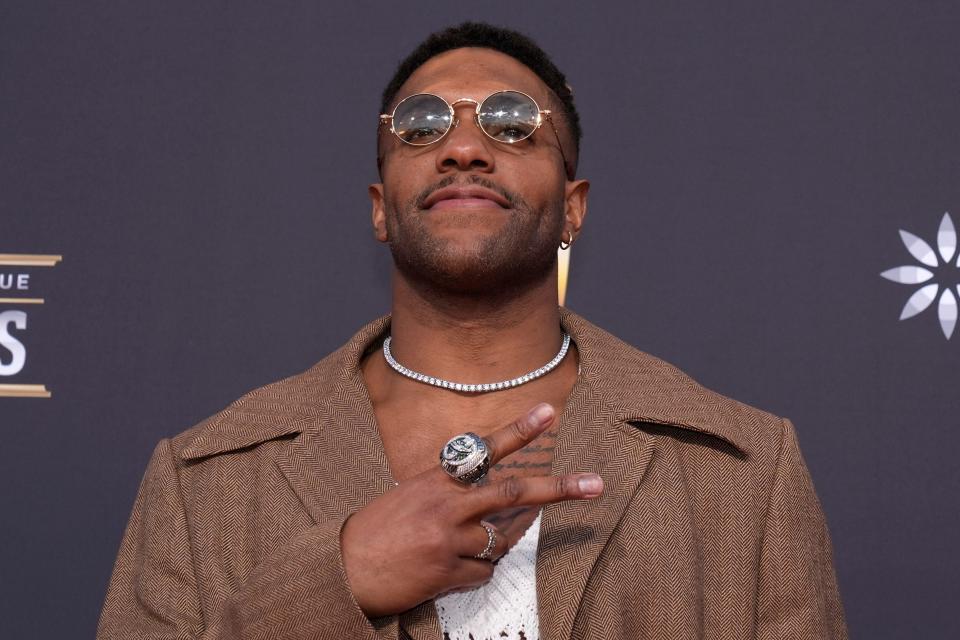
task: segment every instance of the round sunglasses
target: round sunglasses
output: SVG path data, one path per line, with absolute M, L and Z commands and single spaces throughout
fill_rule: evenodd
M 567 162 L 550 110 L 541 109 L 532 97 L 520 91 L 506 90 L 493 93 L 479 102 L 468 98 L 460 98 L 451 103 L 434 94 L 420 93 L 406 97 L 397 104 L 392 113 L 380 115 L 380 124 L 389 126 L 390 131 L 405 144 L 416 146 L 425 146 L 440 141 L 458 122 L 455 113 L 455 106 L 464 103 L 475 104 L 475 122 L 484 134 L 495 141 L 507 144 L 514 144 L 529 138 L 545 121 L 549 121 L 555 136 L 566 170 Z

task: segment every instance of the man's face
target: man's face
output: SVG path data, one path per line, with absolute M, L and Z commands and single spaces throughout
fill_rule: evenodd
M 398 270 L 411 281 L 453 293 L 508 292 L 542 282 L 555 273 L 556 249 L 566 231 L 578 231 L 586 209 L 587 182 L 567 180 L 558 140 L 547 121 L 528 139 L 510 145 L 492 140 L 479 129 L 474 118 L 475 104 L 467 102 L 454 105 L 458 122 L 439 142 L 420 147 L 404 144 L 385 127 L 381 127 L 379 143 L 382 150 L 381 184 L 370 185 L 376 238 L 389 243 Z M 461 48 L 438 55 L 421 66 L 400 89 L 393 104 L 415 93 L 434 93 L 452 104 L 463 97 L 479 102 L 496 91 L 518 90 L 533 97 L 542 108 L 553 111 L 553 121 L 568 157 L 573 154 L 573 144 L 560 111 L 548 88 L 530 69 L 509 56 L 486 48 Z

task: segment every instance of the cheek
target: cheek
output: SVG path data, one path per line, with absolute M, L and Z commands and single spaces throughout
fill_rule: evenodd
M 493 178 L 499 181 L 505 187 L 522 194 L 531 201 L 535 198 L 542 202 L 565 198 L 566 177 L 559 166 L 559 162 L 544 154 L 530 153 L 504 155 L 497 163 Z
M 428 173 L 429 166 L 424 166 L 421 159 L 404 157 L 399 154 L 395 154 L 390 158 L 385 160 L 381 170 L 384 189 L 384 199 L 387 206 L 399 207 L 411 205 L 426 187 L 430 184 L 429 177 L 437 178 Z
M 551 218 L 558 217 L 562 219 L 566 210 L 565 189 L 565 183 L 549 180 L 544 180 L 540 182 L 534 182 L 527 191 L 525 196 L 532 208 Z
M 413 189 L 396 178 L 385 174 L 384 179 L 383 195 L 385 212 L 388 217 L 393 217 L 398 211 L 402 211 L 414 198 L 412 194 Z
M 404 175 L 435 171 L 434 145 L 418 147 L 403 144 L 397 140 L 384 142 L 381 168 L 384 178 L 390 175 L 396 178 L 400 178 Z

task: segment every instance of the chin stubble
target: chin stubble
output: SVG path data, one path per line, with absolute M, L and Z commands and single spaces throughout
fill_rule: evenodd
M 484 294 L 503 295 L 538 284 L 552 274 L 556 257 L 556 246 L 562 226 L 562 202 L 534 211 L 523 198 L 479 176 L 471 176 L 464 184 L 477 185 L 496 191 L 511 204 L 510 218 L 501 232 L 483 239 L 467 250 L 453 248 L 431 234 L 423 221 L 424 210 L 421 205 L 432 192 L 458 182 L 453 176 L 446 178 L 425 189 L 403 205 L 402 212 L 388 210 L 387 220 L 391 251 L 397 269 L 410 281 L 419 286 L 459 294 Z

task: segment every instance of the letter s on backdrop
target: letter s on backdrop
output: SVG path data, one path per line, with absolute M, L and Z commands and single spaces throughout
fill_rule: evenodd
M 26 312 L 13 310 L 0 313 L 0 351 L 0 376 L 11 376 L 17 374 L 23 369 L 26 359 L 26 350 L 24 344 L 10 334 L 9 327 L 12 323 L 18 329 L 23 330 L 27 327 L 27 316 Z M 12 360 L 8 363 L 4 363 L 3 348 L 12 354 Z

